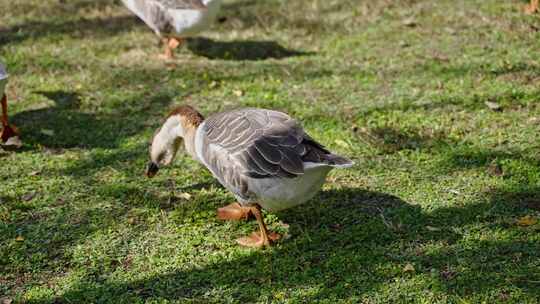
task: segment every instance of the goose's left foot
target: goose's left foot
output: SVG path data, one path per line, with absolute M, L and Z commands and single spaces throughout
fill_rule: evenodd
M 237 239 L 237 243 L 243 246 L 250 247 L 260 248 L 265 247 L 270 247 L 271 243 L 277 241 L 282 237 L 278 234 L 273 232 L 269 232 L 265 224 L 260 208 L 261 207 L 257 205 L 253 207 L 248 207 L 256 218 L 259 225 L 259 233 L 254 232 L 249 236 L 244 237 Z

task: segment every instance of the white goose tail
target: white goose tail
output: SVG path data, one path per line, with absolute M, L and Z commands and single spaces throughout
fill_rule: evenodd
M 354 165 L 353 161 L 345 157 L 339 155 L 333 154 L 328 154 L 324 156 L 326 156 L 326 160 L 327 164 L 335 168 L 343 169 L 352 167 Z

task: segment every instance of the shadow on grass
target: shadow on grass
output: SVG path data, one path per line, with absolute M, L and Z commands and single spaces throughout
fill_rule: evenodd
M 21 127 L 25 143 L 52 148 L 113 148 L 128 137 L 132 136 L 141 132 L 145 125 L 145 121 L 138 114 L 143 112 L 148 114 L 148 109 L 144 110 L 142 105 L 135 108 L 127 107 L 114 113 L 85 113 L 79 110 L 79 105 L 81 101 L 81 96 L 78 92 L 57 90 L 58 91 L 39 91 L 35 93 L 46 97 L 56 103 L 51 107 L 21 112 L 13 116 L 13 121 Z M 153 105 L 154 109 L 167 108 L 171 101 L 171 97 L 165 93 L 159 93 L 148 98 L 148 102 Z M 130 100 L 125 104 L 133 104 Z
M 42 21 L 29 21 L 22 24 L 12 26 L 4 29 L 0 29 L 0 45 L 19 43 L 29 39 L 38 40 L 43 36 L 60 35 L 68 35 L 75 38 L 84 38 L 100 36 L 110 36 L 122 32 L 128 31 L 137 26 L 142 26 L 135 17 L 128 15 L 124 16 L 118 16 L 106 18 L 81 19 L 77 20 L 63 20 L 61 19 L 48 22 Z
M 466 229 L 515 230 L 507 223 L 493 220 L 498 217 L 519 214 L 520 210 L 502 202 L 498 194 L 463 207 L 446 207 L 427 212 L 394 196 L 377 192 L 348 188 L 322 192 L 316 201 L 280 214 L 291 225 L 292 237 L 283 241 L 272 249 L 263 251 L 252 250 L 236 258 L 179 271 L 174 271 L 127 283 L 106 279 L 98 282 L 92 277 L 87 277 L 73 285 L 71 289 L 53 299 L 36 300 L 30 303 L 60 302 L 74 302 L 157 300 L 184 300 L 199 301 L 217 292 L 224 301 L 256 302 L 265 299 L 271 302 L 278 293 L 285 297 L 295 294 L 309 301 L 328 299 L 356 299 L 385 288 L 386 284 L 396 280 L 410 278 L 413 274 L 401 271 L 406 262 L 415 264 L 415 274 L 428 282 L 431 291 L 447 295 L 468 296 L 518 291 L 531 296 L 538 296 L 539 292 L 534 282 L 539 280 L 538 274 L 531 274 L 540 245 L 531 241 L 509 240 L 491 240 L 455 245 L 464 241 Z M 521 263 L 514 264 L 517 256 Z
M 279 59 L 296 56 L 305 56 L 315 54 L 311 52 L 305 52 L 290 50 L 273 41 L 231 41 L 225 42 L 217 41 L 205 38 L 192 38 L 188 40 L 187 46 L 189 50 L 198 55 L 211 59 L 238 60 L 252 60 Z

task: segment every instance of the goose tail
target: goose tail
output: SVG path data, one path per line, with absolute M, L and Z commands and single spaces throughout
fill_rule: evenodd
M 353 166 L 354 165 L 353 161 L 345 157 L 339 155 L 333 154 L 329 154 L 325 155 L 326 161 L 330 166 L 337 168 L 349 168 Z

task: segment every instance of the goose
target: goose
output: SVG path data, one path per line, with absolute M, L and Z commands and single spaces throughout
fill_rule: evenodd
M 2 114 L 1 118 L 2 128 L 0 134 L 0 141 L 4 148 L 18 148 L 21 144 L 18 136 L 19 132 L 17 128 L 13 125 L 9 124 L 7 105 L 7 96 L 5 93 L 5 88 L 7 84 L 8 76 L 6 69 L 2 62 L 0 62 L 0 101 L 2 110 Z
M 350 168 L 354 163 L 350 160 L 331 152 L 307 134 L 299 123 L 288 115 L 278 111 L 256 108 L 242 108 L 214 114 L 205 119 L 199 112 L 189 105 L 184 105 L 173 110 L 153 136 L 149 150 L 150 160 L 146 168 L 146 175 L 151 178 L 156 175 L 159 169 L 172 163 L 182 143 L 188 155 L 205 166 L 224 187 L 233 193 L 237 201 L 225 207 L 217 209 L 218 218 L 224 220 L 241 220 L 254 216 L 258 223 L 260 233 L 254 232 L 249 236 L 236 239 L 240 245 L 251 247 L 263 247 L 280 238 L 279 234 L 269 232 L 264 222 L 261 209 L 273 212 L 287 209 L 306 202 L 314 196 L 324 183 L 327 175 L 334 168 Z
M 207 29 L 212 23 L 220 9 L 222 0 L 122 0 L 123 4 L 136 15 L 141 19 L 161 38 L 166 50 L 162 56 L 167 59 L 173 58 L 173 51 L 182 43 L 184 38 L 191 37 Z

